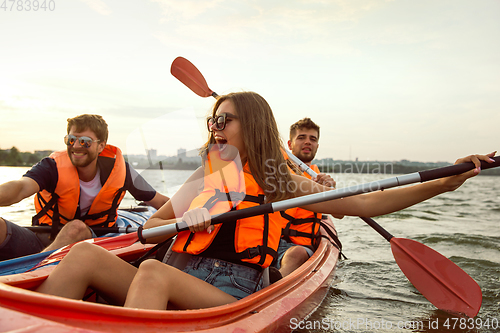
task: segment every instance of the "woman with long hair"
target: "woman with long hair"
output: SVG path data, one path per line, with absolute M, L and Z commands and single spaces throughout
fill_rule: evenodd
M 114 304 L 147 309 L 191 309 L 211 307 L 231 303 L 259 289 L 262 269 L 270 265 L 276 253 L 282 228 L 285 223 L 278 212 L 210 226 L 210 216 L 217 213 L 329 190 L 304 177 L 289 174 L 281 149 L 282 144 L 271 108 L 261 96 L 252 92 L 231 93 L 219 98 L 207 123 L 209 131 L 209 139 L 201 151 L 203 168 L 198 169 L 169 201 L 151 217 L 144 227 L 148 228 L 178 222 L 180 216 L 188 225 L 190 230 L 179 233 L 173 245 L 173 251 L 192 255 L 183 271 L 155 260 L 146 260 L 137 269 L 100 247 L 85 243 L 76 244 L 39 288 L 41 292 L 80 300 L 89 286 L 98 291 Z M 302 208 L 322 213 L 357 216 L 376 216 L 400 210 L 445 192 L 455 190 L 467 179 L 479 173 L 480 160 L 491 162 L 492 154 L 484 155 L 473 155 L 457 160 L 457 164 L 471 160 L 476 165 L 476 169 L 460 175 L 407 187 L 376 192 L 303 206 Z M 162 236 L 147 241 L 154 243 L 162 241 Z

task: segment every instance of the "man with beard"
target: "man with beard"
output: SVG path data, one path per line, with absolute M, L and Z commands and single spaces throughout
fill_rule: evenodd
M 108 134 L 108 127 L 102 116 L 85 114 L 68 119 L 67 134 L 63 139 L 67 146 L 67 151 L 55 152 L 35 165 L 20 179 L 0 185 L 0 206 L 9 206 L 35 194 L 35 206 L 37 213 L 33 218 L 33 225 L 52 225 L 54 240 L 41 239 L 33 232 L 7 220 L 0 218 L 0 260 L 4 260 L 55 249 L 96 236 L 89 226 L 110 227 L 116 222 L 118 207 L 127 190 L 136 199 L 158 209 L 170 199 L 157 192 L 126 162 L 118 148 L 107 144 Z M 61 224 L 63 228 L 57 233 Z
M 278 250 L 278 258 L 272 265 L 279 270 L 279 275 L 273 268 L 270 272 L 272 281 L 278 280 L 282 276 L 286 276 L 305 262 L 312 254 L 317 244 L 321 215 L 299 208 L 293 208 L 281 213 L 282 216 L 289 221 L 286 227 L 282 232 L 282 238 Z M 336 183 L 331 176 L 320 172 L 317 166 L 311 164 L 316 154 L 319 144 L 319 137 L 320 127 L 309 118 L 304 118 L 291 125 L 290 130 L 290 139 L 288 142 L 288 146 L 292 153 L 319 175 L 313 180 L 325 186 L 334 187 Z M 308 174 L 304 173 L 305 177 L 311 178 Z

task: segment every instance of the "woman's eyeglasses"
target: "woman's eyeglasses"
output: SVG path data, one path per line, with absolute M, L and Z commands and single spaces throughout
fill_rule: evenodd
M 235 115 L 232 115 L 224 113 L 221 114 L 217 116 L 207 118 L 207 126 L 209 131 L 212 132 L 212 130 L 213 126 L 216 130 L 221 131 L 225 129 L 227 119 L 232 119 L 239 118 Z
M 84 136 L 80 137 L 77 137 L 73 135 L 66 135 L 64 138 L 64 143 L 69 146 L 73 146 L 76 141 L 78 140 L 79 144 L 83 147 L 88 148 L 86 149 L 90 148 L 93 142 L 98 142 L 101 140 L 93 140 L 92 138 Z

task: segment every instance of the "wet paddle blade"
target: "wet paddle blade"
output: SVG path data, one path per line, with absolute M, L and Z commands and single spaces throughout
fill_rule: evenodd
M 418 242 L 408 239 L 394 237 L 390 240 L 392 252 L 397 263 L 403 272 L 416 289 L 434 305 L 441 310 L 463 313 L 472 318 L 478 314 L 482 301 L 482 293 L 478 284 L 466 273 L 459 267 L 450 260 L 434 250 Z
M 202 97 L 208 97 L 213 96 L 214 92 L 209 88 L 207 83 L 205 79 L 199 70 L 188 60 L 182 57 L 177 57 L 173 62 L 171 66 L 171 74 L 175 77 L 190 89 L 198 95 Z

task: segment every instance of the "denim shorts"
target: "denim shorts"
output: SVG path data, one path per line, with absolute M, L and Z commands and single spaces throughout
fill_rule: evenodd
M 290 248 L 296 246 L 301 246 L 303 245 L 297 245 L 293 243 L 288 242 L 282 238 L 280 241 L 277 253 L 278 254 L 277 258 L 274 262 L 273 260 L 272 266 L 276 267 L 278 269 L 282 268 L 281 267 L 281 263 L 282 259 L 283 258 L 286 251 Z M 303 246 L 305 249 L 310 258 L 314 253 L 311 248 L 307 247 L 308 246 Z
M 262 288 L 261 277 L 261 272 L 249 267 L 228 262 L 219 259 L 207 258 L 199 256 L 193 256 L 183 271 L 204 281 L 233 296 L 238 299 L 245 297 Z

